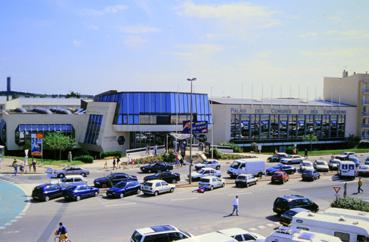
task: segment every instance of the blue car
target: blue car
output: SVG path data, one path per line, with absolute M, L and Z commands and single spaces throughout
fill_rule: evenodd
M 123 181 L 116 184 L 116 185 L 108 189 L 106 195 L 110 198 L 122 198 L 125 196 L 139 193 L 141 188 L 141 184 L 137 181 Z
M 320 173 L 318 171 L 314 170 L 304 170 L 302 173 L 302 180 L 307 181 L 312 181 L 316 180 L 320 178 Z
M 85 198 L 98 196 L 99 192 L 99 189 L 91 186 L 85 185 L 80 185 L 76 186 L 71 186 L 65 189 L 64 192 L 64 199 L 68 201 L 74 201 L 72 200 L 78 201 L 81 199 Z
M 273 175 L 276 171 L 281 170 L 287 173 L 288 174 L 294 174 L 296 172 L 296 168 L 290 165 L 278 164 L 274 166 L 267 169 L 266 170 L 266 174 L 269 175 Z
M 57 184 L 53 184 L 47 183 L 48 184 L 43 184 L 35 187 L 33 190 L 32 195 L 32 199 L 38 201 L 49 201 L 50 199 L 62 197 L 63 195 L 63 190 L 61 186 Z

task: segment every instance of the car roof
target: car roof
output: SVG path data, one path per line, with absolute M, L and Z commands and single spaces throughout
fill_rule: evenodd
M 308 212 L 309 210 L 302 208 L 293 208 L 287 211 L 293 211 L 297 213 L 302 212 Z
M 82 178 L 83 180 L 83 176 L 79 175 L 66 175 L 65 178 Z
M 202 170 L 216 170 L 214 169 L 209 167 L 206 167 L 202 168 Z
M 153 179 L 155 180 L 146 181 L 149 182 L 153 183 L 158 182 L 164 182 L 164 180 L 158 179 Z
M 157 225 L 155 226 L 148 227 L 137 229 L 136 230 L 137 232 L 141 234 L 146 235 L 154 233 L 159 233 L 166 232 L 177 231 L 178 229 L 171 225 Z
M 205 178 L 206 179 L 219 178 L 215 176 L 205 176 L 200 179 L 204 179 Z
M 231 228 L 227 229 L 219 230 L 218 232 L 229 236 L 233 236 L 241 234 L 249 233 L 251 233 L 243 229 L 239 228 Z
M 242 173 L 244 174 L 240 174 L 237 176 L 253 176 L 253 175 L 248 173 L 246 174 Z
M 297 195 L 291 194 L 289 195 L 285 195 L 278 197 L 281 198 L 285 199 L 289 201 L 290 201 L 298 199 L 307 198 L 301 195 Z

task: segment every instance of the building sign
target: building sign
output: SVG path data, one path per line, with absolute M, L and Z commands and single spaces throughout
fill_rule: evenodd
M 324 106 L 320 109 L 315 108 L 311 109 L 303 109 L 300 107 L 296 109 L 286 108 L 259 108 L 253 109 L 235 108 L 231 108 L 231 114 L 283 114 L 328 114 L 326 115 L 332 114 L 330 115 L 346 114 L 346 110 L 334 109 L 324 109 Z
M 208 122 L 206 121 L 200 121 L 196 122 L 193 122 L 192 125 L 192 133 L 195 134 L 208 133 Z M 190 120 L 188 120 L 183 122 L 183 131 L 181 132 L 188 134 L 191 132 L 191 124 Z
M 42 146 L 44 135 L 42 133 L 39 133 L 35 134 L 31 134 L 31 155 L 35 157 L 42 157 Z

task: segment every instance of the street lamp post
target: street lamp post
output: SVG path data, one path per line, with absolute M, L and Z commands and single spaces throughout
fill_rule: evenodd
M 196 78 L 189 78 L 186 80 L 190 82 L 190 94 L 191 92 L 190 99 L 190 156 L 189 173 L 189 184 L 191 184 L 192 180 L 192 174 L 191 176 L 192 170 L 192 164 L 193 166 L 192 157 L 192 135 L 193 129 L 192 131 L 193 121 L 192 104 L 192 100 L 193 86 L 193 82 L 196 81 Z

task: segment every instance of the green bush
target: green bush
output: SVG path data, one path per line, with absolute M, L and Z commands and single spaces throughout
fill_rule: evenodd
M 369 212 L 369 202 L 366 202 L 358 198 L 355 198 L 348 197 L 344 198 L 340 198 L 332 203 L 331 206 L 331 207 L 347 209 L 353 210 L 357 210 L 362 211 Z
M 175 162 L 175 157 L 176 159 L 175 153 L 174 155 L 173 151 L 169 151 L 169 152 L 164 154 L 161 156 L 161 160 L 163 160 L 165 162 L 170 162 L 168 163 Z
M 101 158 L 112 157 L 120 157 L 118 158 L 122 157 L 122 151 L 108 151 L 106 152 L 102 152 L 101 154 Z
M 369 141 L 365 140 L 361 141 L 360 142 L 357 146 L 357 148 L 367 148 L 365 149 L 369 148 Z
M 221 143 L 221 146 L 228 146 L 232 148 L 233 150 L 233 152 L 238 153 L 239 153 L 243 152 L 242 148 L 238 145 L 234 143 L 230 143 L 226 142 L 228 143 Z
M 144 164 L 156 161 L 162 161 L 162 157 L 160 156 L 150 156 L 148 157 L 136 159 L 132 159 L 134 160 L 135 164 Z
M 92 156 L 88 155 L 84 155 L 80 156 L 74 157 L 74 160 L 83 161 L 81 162 L 88 163 L 93 163 L 94 159 Z
M 213 158 L 216 159 L 221 159 L 222 154 L 219 150 L 215 148 L 211 148 L 209 151 L 209 154 L 205 154 L 208 156 L 206 157 L 211 157 L 212 151 L 213 153 Z M 214 151 L 212 150 L 214 149 Z

